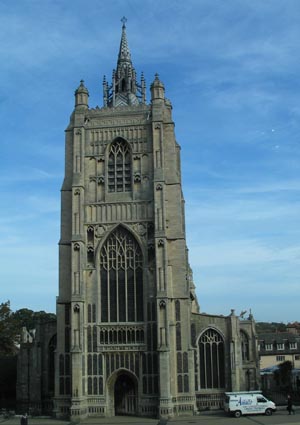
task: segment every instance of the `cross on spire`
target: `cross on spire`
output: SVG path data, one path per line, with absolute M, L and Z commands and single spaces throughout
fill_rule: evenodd
M 124 15 L 120 20 L 122 23 L 122 32 L 118 57 L 116 70 L 113 70 L 112 81 L 112 85 L 109 86 L 105 78 L 103 81 L 103 93 L 104 105 L 109 107 L 122 106 L 137 105 L 141 103 L 145 105 L 146 99 L 146 88 L 144 75 L 142 75 L 140 84 L 137 82 L 135 70 L 131 60 L 131 56 L 127 40 L 126 27 L 127 18 Z

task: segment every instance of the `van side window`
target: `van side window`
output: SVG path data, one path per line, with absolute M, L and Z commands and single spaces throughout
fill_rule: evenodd
M 257 397 L 257 402 L 260 403 L 265 403 L 268 401 L 263 397 Z

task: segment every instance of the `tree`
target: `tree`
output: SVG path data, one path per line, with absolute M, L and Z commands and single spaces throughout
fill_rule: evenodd
M 26 308 L 20 309 L 13 313 L 10 308 L 10 301 L 0 304 L 0 355 L 8 355 L 15 354 L 17 345 L 19 341 L 19 337 L 22 327 L 25 327 L 29 330 L 35 328 L 38 323 L 44 323 L 55 320 L 56 318 L 55 314 L 51 313 L 47 313 L 44 311 L 35 312 Z
M 274 372 L 274 378 L 276 382 L 277 386 L 278 386 L 285 390 L 290 390 L 292 386 L 292 372 L 293 366 L 291 361 L 284 361 L 278 365 L 278 369 Z
M 14 318 L 13 313 L 10 308 L 10 301 L 5 302 L 0 304 L 0 355 L 7 355 L 12 354 L 16 352 L 16 344 L 18 340 L 19 330 L 18 326 Z
M 22 308 L 13 313 L 14 317 L 14 318 L 20 329 L 25 326 L 28 330 L 34 329 L 36 327 L 37 323 L 44 323 L 50 321 L 56 320 L 56 315 L 52 313 L 47 313 L 44 311 L 35 312 L 31 310 L 26 308 Z
M 287 330 L 286 326 L 284 323 L 274 322 L 256 322 L 256 330 L 258 334 L 265 333 L 282 332 L 286 332 Z

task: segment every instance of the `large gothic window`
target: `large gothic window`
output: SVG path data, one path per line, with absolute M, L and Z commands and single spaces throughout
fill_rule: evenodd
M 199 340 L 200 373 L 200 385 L 202 389 L 219 389 L 225 387 L 224 348 L 224 341 L 222 337 L 216 330 L 212 329 L 207 329 L 202 335 Z
M 138 244 L 131 234 L 125 228 L 119 227 L 108 237 L 101 250 L 100 257 L 101 298 L 101 322 L 134 322 L 143 320 L 143 282 L 142 253 Z
M 111 144 L 108 156 L 108 192 L 126 192 L 131 191 L 131 159 L 130 148 L 127 142 L 120 138 L 118 138 Z

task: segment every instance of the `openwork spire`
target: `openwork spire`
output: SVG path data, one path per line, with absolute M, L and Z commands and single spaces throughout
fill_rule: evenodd
M 126 31 L 126 27 L 125 22 L 126 24 L 127 20 L 124 16 L 121 20 L 122 24 L 123 22 L 122 29 L 122 34 L 121 39 L 119 52 L 118 59 L 118 66 L 120 66 L 122 62 L 126 62 L 132 66 L 131 59 L 130 51 L 128 45 Z
M 105 76 L 103 80 L 103 101 L 105 107 L 112 107 L 134 105 L 146 102 L 146 95 L 145 97 L 146 89 L 145 80 L 143 74 L 141 76 L 141 81 L 139 85 L 136 79 L 136 73 L 131 60 L 131 56 L 128 44 L 126 32 L 126 24 L 127 20 L 124 16 L 121 20 L 122 24 L 122 32 L 117 64 L 117 69 L 113 70 L 111 87 L 107 82 Z

